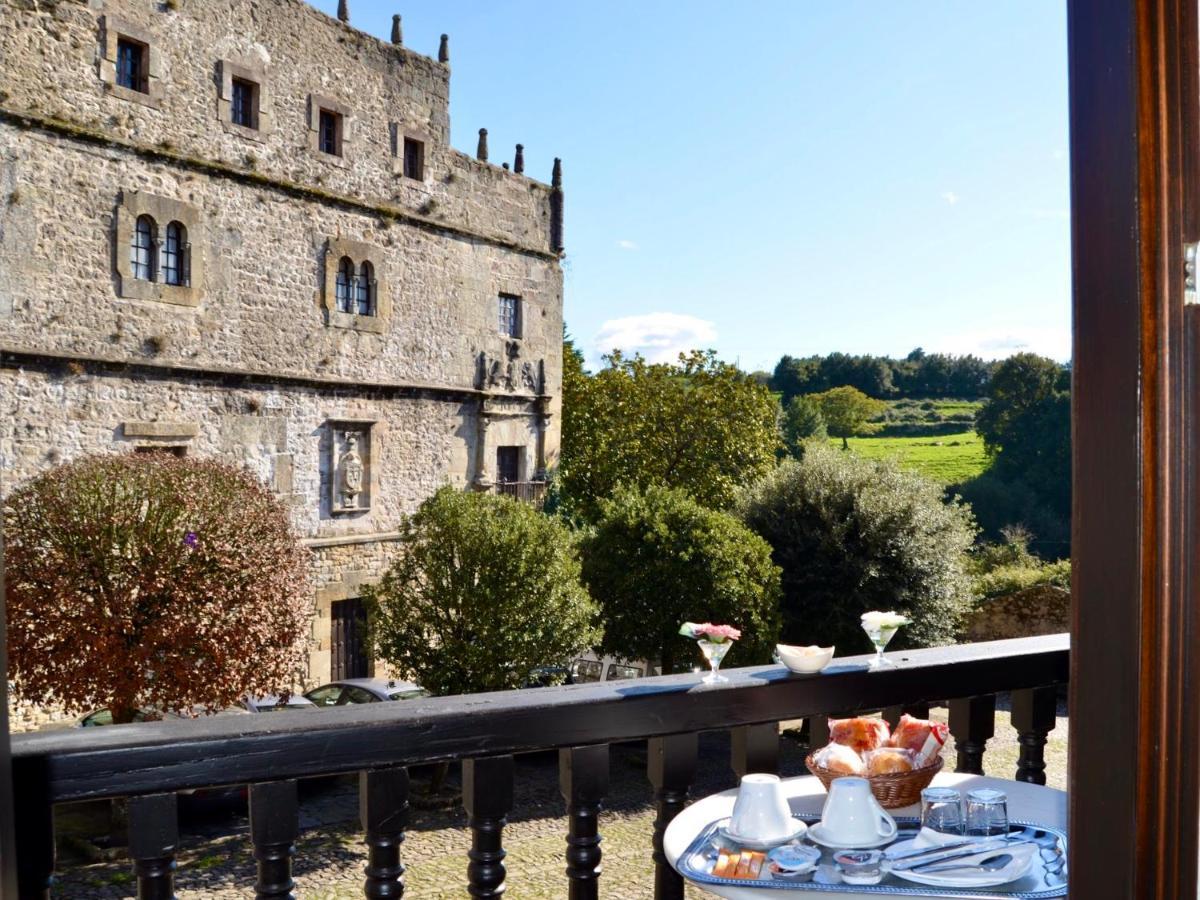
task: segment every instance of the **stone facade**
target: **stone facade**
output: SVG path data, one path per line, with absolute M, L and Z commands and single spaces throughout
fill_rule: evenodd
M 562 339 L 561 190 L 457 152 L 449 146 L 449 65 L 366 35 L 295 0 L 0 0 L 0 354 L 0 464 L 6 485 L 80 454 L 157 447 L 242 461 L 284 497 L 313 554 L 315 619 L 309 681 L 330 678 L 330 607 L 379 575 L 393 551 L 398 521 L 441 485 L 483 490 L 493 485 L 501 446 L 524 480 L 540 479 L 557 458 Z M 499 296 L 520 298 L 519 333 L 500 333 Z

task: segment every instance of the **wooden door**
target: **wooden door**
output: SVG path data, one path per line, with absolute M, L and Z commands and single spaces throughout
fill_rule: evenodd
M 331 610 L 331 679 L 336 681 L 352 678 L 368 677 L 369 672 L 369 658 L 365 640 L 365 609 L 360 598 L 333 602 Z

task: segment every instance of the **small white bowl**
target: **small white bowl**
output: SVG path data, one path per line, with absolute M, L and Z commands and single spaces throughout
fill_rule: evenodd
M 816 674 L 825 668 L 833 658 L 835 647 L 831 646 L 826 648 L 814 647 L 805 647 L 777 644 L 776 651 L 781 662 L 792 672 L 802 674 Z

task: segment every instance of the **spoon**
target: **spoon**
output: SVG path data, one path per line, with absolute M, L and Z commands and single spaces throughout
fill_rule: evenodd
M 967 864 L 962 862 L 928 866 L 916 867 L 913 871 L 921 875 L 932 874 L 945 871 L 968 869 L 975 870 L 986 873 L 998 871 L 1009 865 L 1013 861 L 1013 856 L 1010 852 L 988 856 L 976 864 Z

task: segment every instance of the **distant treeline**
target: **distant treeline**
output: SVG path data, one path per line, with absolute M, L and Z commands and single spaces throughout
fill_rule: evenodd
M 826 391 L 847 384 L 877 399 L 908 398 L 956 398 L 972 400 L 986 396 L 988 384 L 998 363 L 985 361 L 972 355 L 960 356 L 929 354 L 917 347 L 903 359 L 839 353 L 801 358 L 784 355 L 767 381 L 771 389 L 781 394 L 785 406 L 794 396 Z

